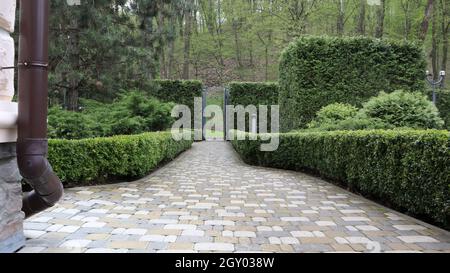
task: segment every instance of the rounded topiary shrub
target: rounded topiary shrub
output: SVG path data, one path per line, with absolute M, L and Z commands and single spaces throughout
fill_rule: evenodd
M 356 116 L 358 112 L 358 108 L 355 107 L 349 104 L 338 103 L 334 103 L 324 107 L 318 112 L 316 118 L 312 122 L 308 124 L 308 128 L 315 128 L 319 127 L 324 124 L 334 123 L 348 119 Z
M 434 106 L 432 102 L 428 100 L 426 96 L 420 93 L 412 93 L 399 90 L 389 94 L 381 92 L 379 96 L 373 98 L 366 103 L 365 103 L 362 111 L 364 115 L 370 118 L 375 118 L 380 120 L 387 124 L 397 127 L 404 127 L 420 129 L 439 129 L 443 127 L 444 121 L 440 118 L 438 109 Z

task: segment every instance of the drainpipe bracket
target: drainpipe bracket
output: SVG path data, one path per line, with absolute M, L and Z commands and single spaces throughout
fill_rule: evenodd
M 19 69 L 23 69 L 38 68 L 48 69 L 48 65 L 49 66 L 47 62 L 35 61 L 21 61 L 23 62 L 19 62 L 17 66 L 18 66 Z

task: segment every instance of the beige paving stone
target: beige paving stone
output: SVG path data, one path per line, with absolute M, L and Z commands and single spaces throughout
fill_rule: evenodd
M 49 232 L 40 237 L 40 238 L 45 239 L 61 239 L 61 240 L 65 238 L 71 234 L 69 233 L 53 232 Z
M 412 250 L 407 244 L 399 243 L 388 243 L 387 246 L 393 250 Z
M 168 229 L 151 229 L 147 231 L 148 236 L 149 235 L 177 235 L 177 236 L 182 234 L 182 230 Z
M 170 243 L 168 247 L 169 250 L 193 250 L 194 248 L 194 244 L 192 243 L 179 243 L 175 242 L 177 243 Z
M 351 245 L 348 245 L 352 247 L 354 251 L 359 252 L 366 252 L 368 251 L 367 246 L 368 245 L 356 244 L 349 244 Z
M 48 248 L 41 252 L 42 253 L 82 253 L 86 251 L 87 250 L 82 248 L 78 249 L 74 249 L 56 248 Z
M 239 244 L 243 245 L 247 245 L 251 244 L 251 239 L 249 238 L 240 237 L 239 239 L 238 237 Z
M 103 240 L 107 240 L 110 236 L 110 234 L 90 234 L 86 236 L 86 239 L 91 240 L 98 241 Z
M 209 230 L 205 232 L 206 236 L 214 237 L 218 237 L 221 236 L 222 233 L 219 231 L 213 230 Z
M 337 244 L 331 244 L 331 247 L 337 252 L 353 252 L 354 250 L 351 246 L 347 245 Z
M 278 253 L 276 252 L 281 252 L 281 248 L 280 245 L 266 244 L 262 244 L 261 246 L 261 250 L 267 252 L 273 252 Z
M 239 243 L 239 238 L 233 237 L 226 237 L 218 236 L 214 238 L 214 242 L 221 243 L 228 243 L 235 244 Z
M 289 253 L 294 252 L 294 250 L 292 246 L 291 245 L 287 245 L 283 244 L 284 245 L 280 245 L 280 251 L 284 253 Z
M 81 226 L 85 223 L 84 222 L 75 220 L 63 219 L 57 219 L 56 218 L 49 220 L 49 223 L 58 224 L 60 224 L 66 226 Z
M 127 249 L 142 250 L 146 249 L 149 243 L 148 242 L 138 241 L 113 241 L 115 242 L 110 242 L 108 245 L 109 248 L 118 249 Z
M 312 238 L 298 238 L 301 244 L 330 244 L 334 242 L 334 240 L 330 238 L 319 238 L 316 237 Z

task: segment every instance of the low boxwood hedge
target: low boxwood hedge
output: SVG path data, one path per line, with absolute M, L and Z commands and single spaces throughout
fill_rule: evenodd
M 231 142 L 246 163 L 278 168 L 305 171 L 312 171 L 322 176 L 339 182 L 344 186 L 381 201 L 403 211 L 432 221 L 448 228 L 450 223 L 450 135 L 448 131 L 429 130 L 425 131 L 411 130 L 375 130 L 371 131 L 300 132 L 296 133 L 280 134 L 280 145 L 278 150 L 274 152 L 260 152 L 261 141 L 254 141 L 248 140 Z
M 138 135 L 119 136 L 104 138 L 96 138 L 77 140 L 49 140 L 49 149 L 48 158 L 54 170 L 66 186 L 93 184 L 101 183 L 113 179 L 133 179 L 145 176 L 163 162 L 174 159 L 177 155 L 191 147 L 192 141 L 174 141 L 170 132 L 152 132 Z

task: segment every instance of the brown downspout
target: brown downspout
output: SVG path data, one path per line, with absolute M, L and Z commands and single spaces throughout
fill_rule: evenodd
M 46 157 L 48 151 L 47 132 L 48 69 L 48 30 L 49 0 L 20 0 L 20 29 L 18 65 L 18 79 L 19 103 L 17 153 L 17 159 L 20 172 L 25 181 L 32 186 L 34 190 L 23 197 L 23 211 L 27 218 L 33 215 L 55 205 L 62 196 L 63 188 L 60 180 L 53 171 Z

